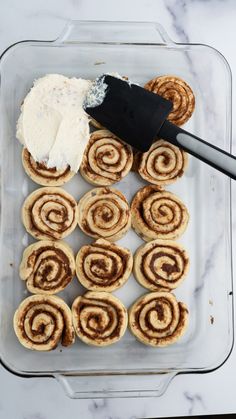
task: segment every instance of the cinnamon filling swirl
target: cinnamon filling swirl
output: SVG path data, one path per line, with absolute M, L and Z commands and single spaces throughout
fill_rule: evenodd
M 128 230 L 131 224 L 131 218 L 129 206 L 127 201 L 123 194 L 114 188 L 96 188 L 85 194 L 80 200 L 78 205 L 79 217 L 79 226 L 84 233 L 92 237 L 98 238 L 102 237 L 110 241 L 115 241 L 120 239 Z
M 73 277 L 75 274 L 75 263 L 73 253 L 69 246 L 65 243 L 61 242 L 47 241 L 46 240 L 37 242 L 29 246 L 25 249 L 20 267 L 20 275 L 21 279 L 25 280 L 27 288 L 31 293 L 38 294 L 54 294 L 63 290 L 71 282 Z
M 179 286 L 187 275 L 189 268 L 189 258 L 185 249 L 179 244 L 173 241 L 167 240 L 162 240 L 158 239 L 150 242 L 143 245 L 136 251 L 134 259 L 134 274 L 138 282 L 147 289 L 154 291 L 171 291 Z
M 168 292 L 153 292 L 143 296 L 136 301 L 129 311 L 129 322 L 130 330 L 138 340 L 145 344 L 156 347 L 160 347 L 167 346 L 176 342 L 186 331 L 188 323 L 188 310 L 185 304 L 177 301 L 175 296 Z
M 64 184 L 70 180 L 75 174 L 75 172 L 71 171 L 68 165 L 66 169 L 60 170 L 56 169 L 55 167 L 51 168 L 47 168 L 46 164 L 35 161 L 29 152 L 25 147 L 22 152 L 22 163 L 25 170 L 28 176 L 36 183 L 43 186 L 60 186 Z
M 86 148 L 80 170 L 81 175 L 91 184 L 103 186 L 108 186 L 123 179 L 123 177 L 127 175 L 132 166 L 133 158 L 132 148 L 128 145 L 124 143 L 118 138 L 107 130 L 98 130 L 91 134 L 89 142 Z
M 161 76 L 154 78 L 145 84 L 144 88 L 163 97 L 164 98 L 171 101 L 173 104 L 173 108 L 172 112 L 168 115 L 168 120 L 177 125 L 180 126 L 187 122 L 192 115 L 195 107 L 195 98 L 192 90 L 186 82 L 180 78 L 175 76 Z
M 90 245 L 83 246 L 79 251 L 76 258 L 76 271 L 78 279 L 84 287 L 90 290 L 111 292 L 121 287 L 128 279 L 132 271 L 133 259 L 131 252 L 129 250 L 103 239 L 99 239 Z
M 126 331 L 128 318 L 126 309 L 119 299 L 108 293 L 104 292 L 97 292 L 89 291 L 83 296 L 77 297 L 73 303 L 72 308 L 73 323 L 76 333 L 81 340 L 87 344 L 98 346 L 107 346 L 119 341 Z
M 155 239 L 173 239 L 179 237 L 185 230 L 188 224 L 189 216 L 187 209 L 185 206 L 177 196 L 170 192 L 160 190 L 159 186 L 150 185 L 139 190 L 136 194 L 131 205 L 132 221 L 132 225 L 134 229 L 146 242 Z
M 170 184 L 174 182 L 183 175 L 188 163 L 188 157 L 187 153 L 175 146 L 163 140 L 157 140 L 152 146 L 148 152 L 141 154 L 139 162 L 138 171 L 141 177 L 150 183 L 155 184 L 161 186 Z
M 22 208 L 22 217 L 23 223 L 26 229 L 31 235 L 37 239 L 52 239 L 57 240 L 68 236 L 76 227 L 78 215 L 77 204 L 72 196 L 61 188 L 45 187 L 36 190 L 27 197 Z
M 69 346 L 74 343 L 74 335 L 75 335 L 72 323 L 72 317 L 70 309 L 62 299 L 56 296 L 33 295 L 22 301 L 15 313 L 13 322 L 16 335 L 21 344 L 25 347 L 29 349 L 41 351 L 48 351 L 56 348 L 60 341 L 63 346 Z

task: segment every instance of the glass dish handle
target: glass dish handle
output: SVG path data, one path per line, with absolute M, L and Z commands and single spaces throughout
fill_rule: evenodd
M 83 399 L 90 398 L 92 399 L 99 398 L 147 397 L 160 396 L 165 392 L 169 384 L 176 374 L 175 372 L 170 372 L 172 373 L 136 375 L 97 375 L 89 376 L 67 375 L 58 374 L 54 376 L 62 386 L 66 394 L 71 398 Z
M 168 45 L 173 45 L 174 43 L 170 38 L 161 24 L 154 22 L 124 22 L 92 21 L 81 21 L 73 20 L 68 22 L 59 36 L 54 42 L 58 44 L 73 43 L 90 43 L 88 42 L 98 43 L 102 42 L 107 43 L 128 43 L 130 44 L 134 43 Z

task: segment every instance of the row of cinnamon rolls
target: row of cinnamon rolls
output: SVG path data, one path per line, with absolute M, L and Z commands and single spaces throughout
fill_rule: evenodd
M 170 291 L 178 287 L 186 277 L 189 269 L 189 257 L 183 246 L 173 241 L 159 239 L 147 243 L 139 247 L 133 257 L 130 250 L 121 246 L 103 239 L 99 239 L 94 242 L 81 247 L 75 259 L 72 250 L 66 242 L 58 241 L 41 240 L 28 246 L 24 251 L 19 271 L 21 279 L 25 281 L 28 291 L 34 294 L 50 295 L 63 291 L 76 275 L 80 283 L 88 290 L 112 292 L 123 286 L 127 281 L 133 271 L 136 280 L 145 288 L 152 291 Z
M 78 204 L 72 196 L 62 188 L 56 187 L 46 187 L 35 190 L 25 200 L 22 210 L 22 219 L 27 232 L 37 239 L 44 240 L 60 240 L 66 237 L 76 228 L 77 224 L 84 233 L 93 238 L 98 238 L 102 237 L 107 240 L 113 242 L 122 238 L 132 225 L 133 229 L 146 241 L 157 239 L 175 239 L 181 236 L 187 227 L 189 218 L 188 210 L 182 201 L 175 194 L 161 189 L 155 185 L 151 185 L 141 188 L 133 198 L 130 208 L 126 198 L 119 190 L 110 187 L 96 188 L 86 193 L 80 200 Z
M 188 310 L 184 303 L 178 302 L 173 294 L 168 292 L 154 292 L 144 295 L 137 300 L 128 311 L 118 298 L 109 293 L 89 291 L 82 296 L 78 296 L 74 301 L 71 308 L 58 296 L 33 295 L 23 300 L 14 315 L 14 330 L 21 344 L 28 349 L 43 351 L 48 351 L 56 348 L 59 343 L 66 347 L 72 345 L 75 340 L 75 334 L 86 344 L 102 347 L 110 345 L 120 340 L 126 331 L 128 323 L 131 332 L 138 340 L 145 344 L 156 347 L 162 347 L 176 342 L 184 333 L 188 324 Z
M 109 186 L 122 180 L 132 169 L 138 172 L 143 179 L 160 187 L 173 183 L 183 175 L 188 163 L 188 154 L 177 147 L 161 139 L 156 141 L 147 153 L 136 152 L 133 156 L 132 148 L 107 130 L 103 129 L 91 133 L 90 138 L 85 151 L 80 169 L 80 173 L 88 183 L 98 186 Z M 55 168 L 47 168 L 45 163 L 36 163 L 25 147 L 22 152 L 22 161 L 25 171 L 32 180 L 42 186 L 61 186 L 70 180 L 76 174 L 68 167 L 62 171 Z

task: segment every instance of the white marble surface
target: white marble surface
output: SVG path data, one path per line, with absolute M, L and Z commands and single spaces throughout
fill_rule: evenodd
M 236 4 L 234 0 L 158 0 L 120 0 L 116 2 L 105 0 L 43 0 L 39 2 L 10 0 L 6 1 L 2 0 L 0 4 L 0 50 L 17 41 L 25 39 L 53 39 L 58 35 L 68 19 L 127 20 L 159 21 L 174 40 L 181 42 L 196 42 L 210 44 L 222 52 L 230 63 L 234 78 L 236 74 L 235 38 Z M 235 383 L 236 353 L 236 347 L 231 356 L 221 369 L 207 375 L 195 375 L 177 376 L 172 382 L 164 395 L 159 398 L 92 400 L 72 400 L 66 397 L 62 389 L 54 379 L 21 379 L 0 368 L 0 418 L 45 419 L 55 417 L 63 419 L 68 415 L 72 418 L 124 419 L 171 416 L 236 412 Z M 235 118 L 233 113 L 233 129 L 234 151 L 236 155 L 236 139 Z M 233 186 L 234 202 L 236 195 L 236 187 Z M 236 229 L 236 217 L 234 217 L 234 229 Z M 232 98 L 235 104 L 236 92 Z

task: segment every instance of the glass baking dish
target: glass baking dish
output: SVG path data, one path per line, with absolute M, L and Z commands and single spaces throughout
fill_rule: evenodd
M 60 37 L 54 41 L 26 41 L 13 45 L 4 52 L 0 61 L 1 95 L 1 224 L 0 339 L 0 354 L 2 364 L 12 372 L 25 377 L 51 376 L 60 381 L 70 397 L 84 398 L 107 397 L 150 396 L 162 394 L 175 374 L 208 372 L 220 367 L 230 354 L 233 344 L 233 325 L 231 221 L 231 202 L 230 179 L 194 158 L 190 158 L 189 167 L 184 177 L 168 189 L 180 196 L 189 209 L 190 219 L 189 227 L 180 240 L 186 247 L 190 255 L 191 265 L 189 276 L 175 293 L 179 300 L 186 302 L 190 311 L 190 323 L 186 335 L 176 344 L 166 348 L 156 349 L 139 344 L 128 330 L 120 342 L 107 348 L 96 348 L 87 346 L 77 339 L 71 348 L 60 347 L 48 353 L 40 353 L 24 349 L 16 339 L 12 325 L 13 314 L 19 303 L 27 294 L 25 284 L 19 279 L 18 269 L 23 250 L 33 239 L 27 235 L 21 222 L 20 213 L 24 198 L 37 187 L 25 174 L 21 164 L 21 147 L 15 137 L 15 128 L 21 102 L 35 79 L 48 73 L 56 73 L 92 79 L 103 72 L 117 72 L 142 85 L 147 81 L 157 75 L 173 74 L 181 77 L 190 84 L 196 94 L 196 111 L 186 127 L 199 136 L 228 151 L 231 146 L 231 74 L 229 66 L 223 56 L 216 50 L 205 45 L 175 44 L 158 23 L 100 22 L 76 22 L 69 22 Z M 126 285 L 115 293 L 128 308 L 137 297 L 147 292 L 131 277 Z M 115 186 L 125 194 L 129 201 L 137 190 L 145 184 L 135 173 L 130 173 L 124 180 Z M 91 188 L 78 174 L 65 187 L 77 200 Z M 67 239 L 76 253 L 82 244 L 92 241 L 78 229 Z M 61 295 L 70 304 L 83 290 L 75 279 Z M 143 241 L 131 230 L 119 243 L 134 251 Z

